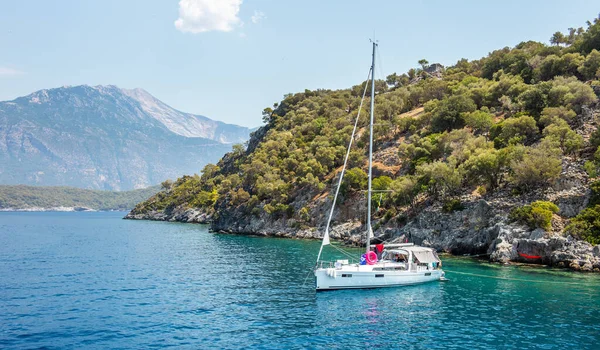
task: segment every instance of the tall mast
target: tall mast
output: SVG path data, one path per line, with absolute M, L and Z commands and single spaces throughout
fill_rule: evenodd
M 370 116 L 370 137 L 369 148 L 368 179 L 368 187 L 367 210 L 367 222 L 366 245 L 366 252 L 368 253 L 370 249 L 370 238 L 372 232 L 371 219 L 371 208 L 372 186 L 372 166 L 373 144 L 373 135 L 374 113 L 375 89 L 374 74 L 375 76 L 375 53 L 377 44 L 374 40 L 373 43 L 372 63 L 371 70 L 371 93 Z

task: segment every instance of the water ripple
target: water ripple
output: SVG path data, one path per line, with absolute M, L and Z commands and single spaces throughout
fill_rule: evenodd
M 546 269 L 506 267 L 447 257 L 444 264 L 452 281 L 394 289 L 343 291 L 316 294 L 313 289 L 302 285 L 318 251 L 318 242 L 211 234 L 201 225 L 124 221 L 119 213 L 0 213 L 3 228 L 0 232 L 0 341 L 0 348 L 162 348 L 166 347 L 244 349 L 338 349 L 382 347 L 416 349 L 438 349 L 537 348 L 541 349 L 594 348 L 600 339 L 600 279 L 594 275 L 575 274 Z

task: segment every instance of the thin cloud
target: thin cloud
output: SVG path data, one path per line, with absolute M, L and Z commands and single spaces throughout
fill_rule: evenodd
M 251 18 L 252 23 L 256 24 L 267 18 L 265 14 L 261 11 L 255 10 L 253 15 Z
M 25 73 L 21 71 L 7 67 L 4 67 L 0 66 L 0 76 L 12 76 L 21 75 Z
M 238 15 L 242 0 L 179 0 L 179 17 L 174 23 L 178 31 L 185 32 L 195 33 L 194 34 L 212 31 L 218 31 L 229 32 L 242 23 Z

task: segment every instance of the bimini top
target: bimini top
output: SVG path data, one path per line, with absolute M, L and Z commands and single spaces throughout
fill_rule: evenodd
M 389 252 L 393 253 L 401 251 L 410 251 L 417 258 L 419 262 L 424 263 L 430 263 L 435 262 L 440 263 L 441 261 L 437 255 L 437 253 L 431 248 L 424 247 L 412 245 L 406 245 L 393 249 L 389 249 L 391 250 L 385 249 Z

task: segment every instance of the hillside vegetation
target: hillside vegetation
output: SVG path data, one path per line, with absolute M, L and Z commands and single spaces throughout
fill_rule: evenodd
M 159 187 L 157 186 L 136 190 L 119 192 L 109 191 L 91 190 L 68 187 L 49 187 L 17 185 L 15 186 L 0 186 L 0 209 L 17 209 L 40 208 L 46 209 L 60 207 L 80 207 L 98 210 L 128 210 L 134 207 L 138 203 L 159 191 Z
M 530 41 L 491 52 L 488 56 L 472 61 L 462 59 L 444 71 L 430 74 L 427 60 L 420 60 L 421 67 L 402 74 L 392 74 L 384 81 L 376 81 L 374 189 L 391 191 L 374 196 L 378 226 L 396 217 L 399 226 L 416 215 L 424 203 L 442 203 L 445 211 L 450 212 L 461 209 L 460 194 L 469 193 L 485 198 L 500 192 L 513 196 L 535 193 L 551 185 L 560 177 L 566 163 L 585 170 L 591 180 L 599 175 L 600 167 L 600 131 L 582 117 L 597 104 L 600 84 L 600 19 L 595 19 L 587 28 L 571 29 L 568 34 L 557 33 L 552 36 L 551 45 Z M 238 145 L 216 165 L 206 165 L 201 175 L 185 176 L 174 182 L 163 182 L 163 190 L 148 200 L 137 205 L 131 215 L 153 212 L 169 212 L 177 208 L 198 208 L 218 220 L 238 214 L 286 221 L 288 226 L 301 228 L 323 225 L 314 219 L 321 216 L 322 208 L 313 203 L 328 196 L 341 168 L 364 87 L 364 82 L 349 89 L 306 91 L 285 96 L 281 102 L 263 111 L 265 126 L 256 132 L 246 146 Z M 359 124 L 362 128 L 351 153 L 342 191 L 343 199 L 358 198 L 367 185 L 366 164 L 369 104 L 366 100 Z M 598 242 L 600 224 L 589 211 L 600 212 L 598 207 L 591 207 L 566 228 L 567 232 L 591 242 Z M 534 204 L 512 218 L 544 228 L 550 227 L 546 219 L 556 214 L 553 205 Z M 526 217 L 538 215 L 544 209 L 543 219 Z

